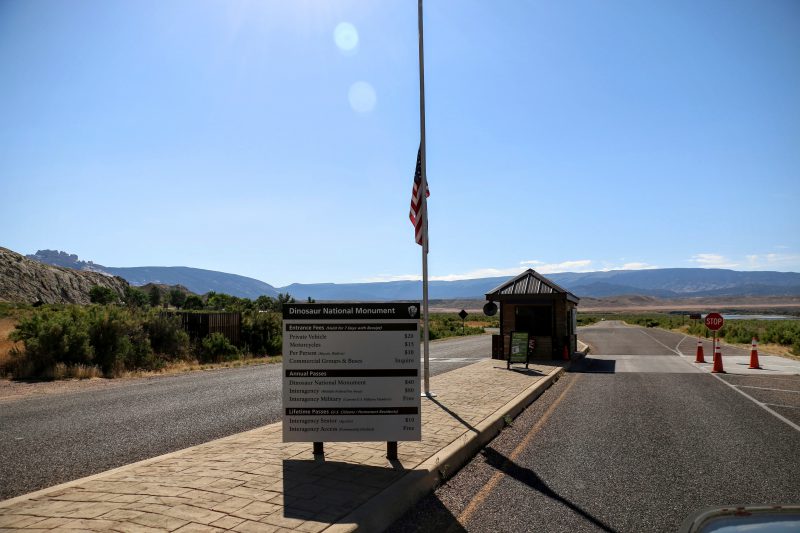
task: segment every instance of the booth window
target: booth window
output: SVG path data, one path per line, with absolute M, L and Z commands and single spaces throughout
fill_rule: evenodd
M 552 306 L 515 306 L 515 330 L 528 332 L 532 336 L 552 336 Z

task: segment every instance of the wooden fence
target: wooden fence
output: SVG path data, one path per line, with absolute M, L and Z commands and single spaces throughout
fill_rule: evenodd
M 189 335 L 192 340 L 197 340 L 202 339 L 212 333 L 218 332 L 223 334 L 231 343 L 237 346 L 241 346 L 241 313 L 205 313 L 175 312 L 170 314 L 179 316 L 181 320 L 181 324 L 183 328 Z

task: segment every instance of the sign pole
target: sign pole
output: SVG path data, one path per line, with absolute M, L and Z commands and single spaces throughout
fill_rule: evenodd
M 424 90 L 424 63 L 423 40 L 423 21 L 422 0 L 418 0 L 419 59 L 420 77 L 420 136 L 421 192 L 421 204 L 420 215 L 423 219 L 422 248 L 423 292 L 423 311 L 424 331 L 423 335 L 424 387 L 424 396 L 431 397 L 436 395 L 430 392 L 429 375 L 429 317 L 428 294 L 428 266 L 427 262 L 428 246 L 427 182 L 426 169 L 425 107 Z

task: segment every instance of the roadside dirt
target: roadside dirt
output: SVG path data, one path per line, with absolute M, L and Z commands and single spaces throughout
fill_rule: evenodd
M 58 394 L 80 391 L 93 390 L 112 387 L 129 382 L 129 380 L 119 379 L 92 378 L 84 380 L 68 380 L 41 382 L 24 382 L 0 379 L 0 404 L 33 396 L 38 396 Z
M 178 363 L 158 372 L 129 372 L 117 378 L 105 378 L 75 379 L 51 381 L 18 381 L 6 379 L 0 379 L 0 403 L 18 400 L 33 396 L 41 396 L 110 388 L 131 383 L 137 380 L 150 379 L 185 373 L 257 365 L 278 363 L 282 360 L 279 356 L 269 358 L 255 358 L 215 364 Z

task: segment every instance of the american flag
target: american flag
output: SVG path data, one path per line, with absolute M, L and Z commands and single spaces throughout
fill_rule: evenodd
M 411 205 L 409 217 L 411 222 L 415 228 L 415 239 L 418 244 L 423 245 L 423 227 L 424 221 L 422 216 L 420 216 L 422 207 L 421 180 L 422 182 L 421 171 L 421 147 L 418 152 L 412 192 Z M 429 188 L 426 187 L 426 198 L 430 196 Z

